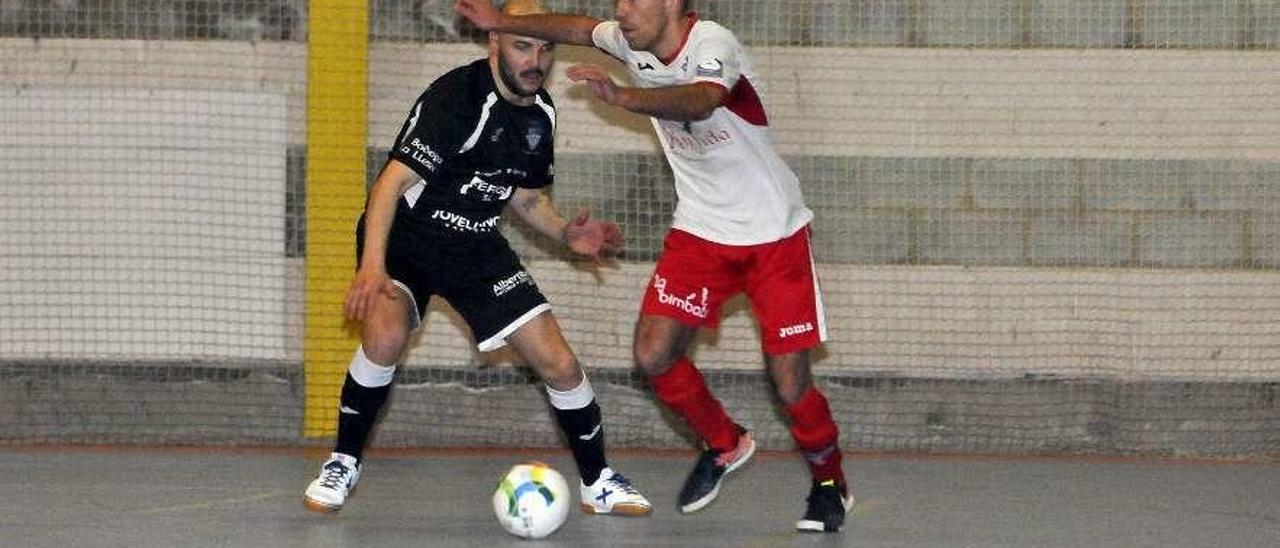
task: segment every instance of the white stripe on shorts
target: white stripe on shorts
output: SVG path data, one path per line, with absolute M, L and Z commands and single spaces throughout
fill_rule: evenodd
M 816 270 L 816 264 L 813 258 L 811 239 L 811 231 L 806 236 L 806 244 L 809 249 L 810 264 L 814 290 L 816 319 L 818 324 L 819 338 L 820 342 L 826 342 L 828 338 L 827 323 L 825 319 L 825 310 L 824 308 Z
M 491 337 L 477 344 L 478 351 L 487 352 L 501 348 L 506 345 L 506 338 L 524 325 L 543 312 L 550 310 L 550 304 L 545 302 L 536 306 L 502 329 L 497 333 Z
M 398 280 L 393 279 L 389 280 L 406 295 L 410 308 L 410 320 L 409 331 L 411 332 L 420 327 L 422 323 L 417 304 L 412 292 L 408 286 Z

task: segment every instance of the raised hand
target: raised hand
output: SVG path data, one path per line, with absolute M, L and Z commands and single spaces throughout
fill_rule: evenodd
M 456 0 L 454 8 L 455 12 L 467 19 L 478 28 L 485 31 L 494 30 L 501 18 L 501 12 L 488 0 Z
M 621 232 L 615 223 L 593 219 L 589 218 L 589 212 L 585 208 L 580 211 L 579 215 L 565 227 L 565 241 L 569 248 L 576 253 L 590 257 L 598 264 L 603 264 L 602 254 L 610 254 L 618 250 L 622 243 Z
M 385 272 L 374 268 L 360 268 L 357 273 L 348 290 L 344 304 L 344 313 L 347 319 L 358 322 L 362 322 L 369 318 L 373 310 L 377 298 L 396 298 L 398 289 Z
M 567 69 L 566 74 L 573 82 L 584 82 L 597 98 L 611 105 L 616 105 L 618 98 L 618 87 L 604 69 L 596 65 L 588 64 L 578 64 Z

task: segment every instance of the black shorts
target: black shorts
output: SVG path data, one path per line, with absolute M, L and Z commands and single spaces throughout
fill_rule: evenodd
M 386 266 L 389 277 L 411 296 L 417 315 L 412 327 L 416 328 L 424 317 L 429 299 L 433 294 L 442 297 L 459 313 L 470 328 L 479 350 L 489 351 L 504 347 L 506 337 L 538 315 L 550 309 L 548 302 L 505 239 L 496 234 L 480 238 L 468 238 L 465 242 L 442 238 L 425 230 L 416 230 L 403 223 L 396 223 L 389 236 Z M 365 241 L 363 216 L 357 229 L 357 264 Z

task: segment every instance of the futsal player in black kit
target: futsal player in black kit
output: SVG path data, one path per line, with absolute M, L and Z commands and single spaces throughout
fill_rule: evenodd
M 605 460 L 600 411 L 590 384 L 566 341 L 543 295 L 497 228 L 502 209 L 508 209 L 534 229 L 564 243 L 576 253 L 598 258 L 621 243 L 617 226 L 581 215 L 569 222 L 559 214 L 543 189 L 553 182 L 554 104 L 542 85 L 554 57 L 554 43 L 516 35 L 490 33 L 488 57 L 450 71 L 431 84 L 413 106 L 372 189 L 357 229 L 358 270 L 346 297 L 344 313 L 361 324 L 361 344 L 350 365 L 341 394 L 337 442 L 332 454 L 303 495 L 306 508 L 329 513 L 341 509 L 362 472 L 362 450 L 391 386 L 395 368 L 432 295 L 446 299 L 467 322 L 481 352 L 509 345 L 543 380 L 559 426 L 564 432 L 580 472 L 581 508 L 588 513 L 648 515 L 652 506 L 622 475 L 612 471 Z M 512 14 L 541 12 L 535 0 L 510 0 L 503 9 Z

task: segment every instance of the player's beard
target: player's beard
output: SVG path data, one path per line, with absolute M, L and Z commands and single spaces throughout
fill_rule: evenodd
M 509 66 L 504 55 L 499 51 L 499 75 L 503 82 L 510 91 L 515 94 L 522 97 L 528 97 L 536 95 L 543 87 L 540 85 L 531 91 L 526 91 L 520 84 L 520 80 L 510 71 Z M 540 69 L 529 69 L 522 74 L 527 75 L 538 75 L 545 78 L 545 76 Z

